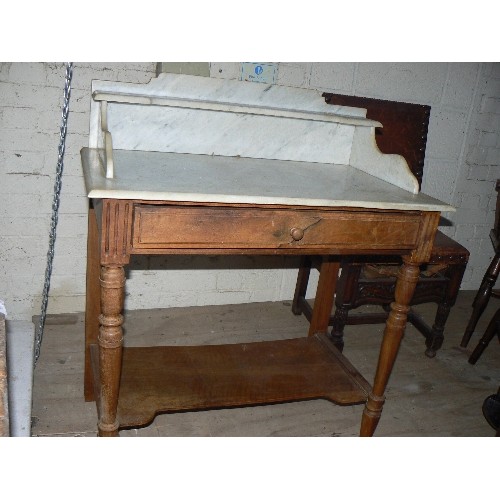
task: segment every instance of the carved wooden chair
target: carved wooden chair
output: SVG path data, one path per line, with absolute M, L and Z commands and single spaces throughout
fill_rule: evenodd
M 469 341 L 473 333 L 479 319 L 487 305 L 491 296 L 496 298 L 500 298 L 500 291 L 493 289 L 500 272 L 500 178 L 496 183 L 497 199 L 495 221 L 493 229 L 490 232 L 490 238 L 495 251 L 495 255 L 492 260 L 484 276 L 480 287 L 473 303 L 473 310 L 461 342 L 461 347 L 467 347 Z M 498 335 L 500 341 L 500 308 L 490 322 L 484 334 L 469 359 L 469 363 L 475 364 L 484 350 L 495 335 Z
M 335 314 L 330 317 L 331 338 L 335 345 L 342 351 L 344 326 L 354 324 L 381 323 L 386 321 L 390 304 L 393 300 L 397 272 L 401 261 L 397 258 L 357 257 L 343 259 L 335 300 Z M 438 305 L 433 327 L 428 326 L 419 314 L 410 309 L 408 319 L 426 338 L 426 355 L 433 358 L 442 344 L 444 327 L 451 308 L 455 303 L 469 256 L 468 250 L 438 230 L 434 243 L 433 250 L 429 263 L 421 268 L 421 272 L 411 305 L 433 302 Z M 428 106 L 354 96 L 324 93 L 325 101 L 331 104 L 367 108 L 367 117 L 381 122 L 384 128 L 376 130 L 377 147 L 385 154 L 402 154 L 421 186 L 422 180 L 430 107 Z M 309 321 L 312 309 L 305 298 L 311 267 L 319 269 L 319 260 L 314 256 L 302 258 L 292 308 L 294 314 L 304 314 Z M 365 313 L 349 314 L 351 310 L 367 304 L 381 305 L 383 310 L 379 313 Z

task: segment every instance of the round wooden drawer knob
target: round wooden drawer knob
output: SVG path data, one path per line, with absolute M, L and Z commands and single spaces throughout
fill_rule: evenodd
M 298 241 L 302 239 L 304 235 L 304 230 L 299 228 L 292 228 L 290 232 L 290 233 L 292 237 L 295 241 Z

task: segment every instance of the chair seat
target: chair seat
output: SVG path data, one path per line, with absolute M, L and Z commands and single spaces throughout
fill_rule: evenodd
M 437 230 L 430 259 L 428 264 L 421 267 L 420 278 L 427 278 L 436 276 L 445 273 L 449 266 L 468 258 L 469 254 L 468 250 L 457 242 L 440 231 Z M 400 259 L 392 263 L 365 263 L 361 271 L 361 279 L 392 278 L 396 278 L 400 265 Z
M 392 278 L 396 279 L 400 267 L 399 265 L 365 264 L 363 267 L 360 275 L 362 279 Z M 422 266 L 419 279 L 437 276 L 445 271 L 450 266 L 447 264 L 436 264 L 432 265 Z
M 444 257 L 448 259 L 459 258 L 463 257 L 464 255 L 469 256 L 469 251 L 463 246 L 445 234 L 438 230 L 435 237 L 432 251 L 429 263 L 432 264 L 439 262 Z

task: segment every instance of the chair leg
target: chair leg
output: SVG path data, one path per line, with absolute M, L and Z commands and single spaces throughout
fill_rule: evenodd
M 466 264 L 461 265 L 457 264 L 449 267 L 445 274 L 449 281 L 445 293 L 444 299 L 438 306 L 434 323 L 432 327 L 430 335 L 426 340 L 426 349 L 425 354 L 431 358 L 436 355 L 436 351 L 440 349 L 443 343 L 444 337 L 444 328 L 450 312 L 456 301 L 464 273 L 466 268 Z
M 497 335 L 500 342 L 500 308 L 495 314 L 488 326 L 484 334 L 476 347 L 469 358 L 468 362 L 471 364 L 475 364 L 494 336 Z
M 347 321 L 348 313 L 349 309 L 343 305 L 336 304 L 335 312 L 333 318 L 333 323 L 331 332 L 330 337 L 333 343 L 341 353 L 344 347 L 344 342 L 343 338 L 344 328 Z
M 292 310 L 293 314 L 298 315 L 302 314 L 302 302 L 305 298 L 312 264 L 310 258 L 306 256 L 301 258 L 294 296 L 292 303 Z
M 338 281 L 335 302 L 335 312 L 332 319 L 332 328 L 330 337 L 335 346 L 342 352 L 344 345 L 343 336 L 344 332 L 344 328 L 347 323 L 349 309 L 351 308 L 355 300 L 357 291 L 357 287 L 362 267 L 360 264 L 354 264 L 344 261 L 341 265 L 341 273 Z
M 426 348 L 425 355 L 431 358 L 435 357 L 436 353 L 442 346 L 444 339 L 444 327 L 449 315 L 452 306 L 446 302 L 441 302 L 438 306 L 434 324 L 433 324 L 430 336 L 426 340 Z
M 483 279 L 479 290 L 473 302 L 473 311 L 467 326 L 460 345 L 462 347 L 466 348 L 480 317 L 487 305 L 494 285 L 500 271 L 500 252 L 497 252 L 490 265 Z

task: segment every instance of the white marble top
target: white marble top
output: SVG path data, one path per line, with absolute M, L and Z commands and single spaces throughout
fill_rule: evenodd
M 114 176 L 114 150 L 153 151 L 171 153 L 240 157 L 345 165 L 361 170 L 414 193 L 418 192 L 418 183 L 402 156 L 396 155 L 382 155 L 375 144 L 375 129 L 380 123 L 366 119 L 366 109 L 330 105 L 325 102 L 320 91 L 187 75 L 163 74 L 146 84 L 134 84 L 119 82 L 92 81 L 89 148 L 103 148 L 106 152 L 107 178 Z
M 452 208 L 418 194 L 418 182 L 402 156 L 381 153 L 376 144 L 375 130 L 381 123 L 366 119 L 366 109 L 328 105 L 320 91 L 187 75 L 163 74 L 146 84 L 94 81 L 92 85 L 89 150 L 106 152 L 101 157 L 106 171 L 104 175 L 96 154 L 87 152 L 86 174 L 89 196 L 188 201 L 278 204 L 326 206 L 356 206 L 372 208 L 411 208 L 446 211 Z
M 338 206 L 383 209 L 435 211 L 454 211 L 454 208 L 424 194 L 414 194 L 352 167 L 345 165 L 221 156 L 137 151 L 115 150 L 115 176 L 112 180 L 105 177 L 104 154 L 102 150 L 91 148 L 84 148 L 81 153 L 87 191 L 89 198 L 109 198 L 155 200 L 182 202 L 235 203 L 248 204 L 273 204 L 333 207 Z

